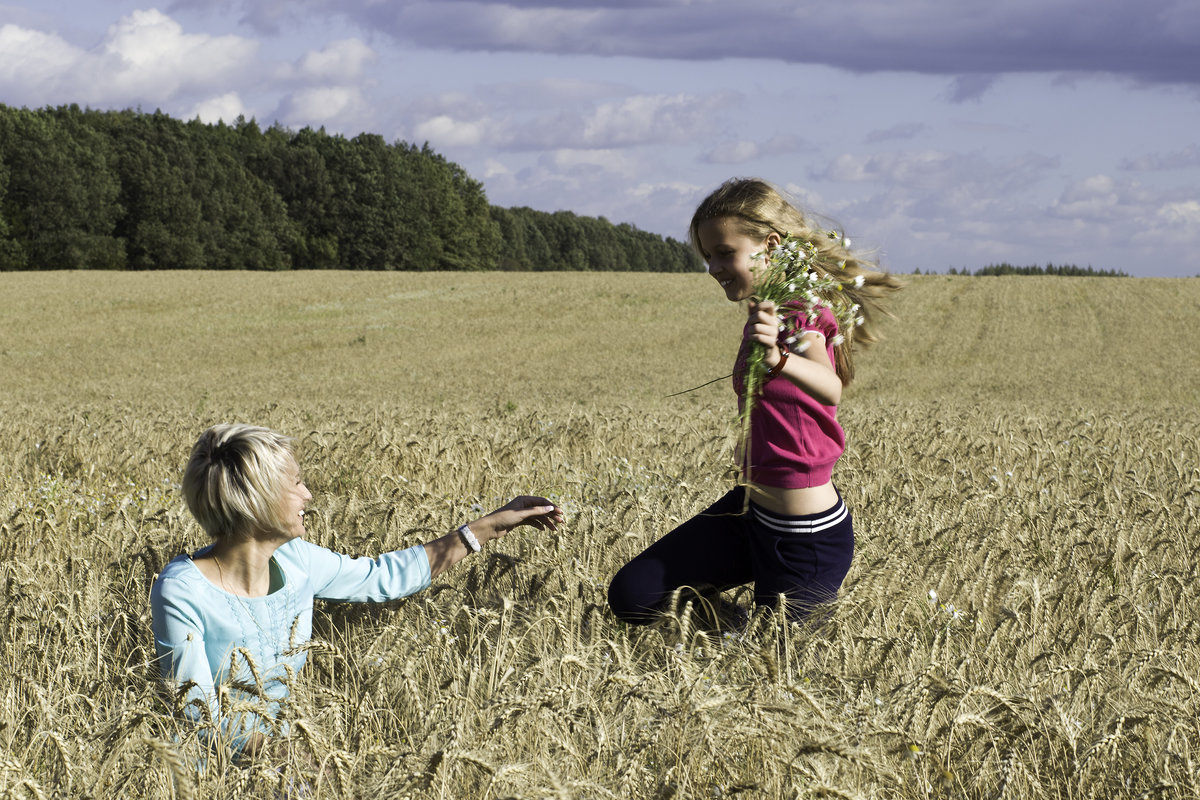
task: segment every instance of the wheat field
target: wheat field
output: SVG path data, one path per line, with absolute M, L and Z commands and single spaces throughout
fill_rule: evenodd
M 840 410 L 849 445 L 834 477 L 855 516 L 857 558 L 831 615 L 803 628 L 757 613 L 743 630 L 706 628 L 690 606 L 649 629 L 620 625 L 604 605 L 606 582 L 625 560 L 728 488 L 735 406 L 727 380 L 671 398 L 667 396 L 729 373 L 742 315 L 703 275 L 279 273 L 0 273 L 0 798 L 1055 798 L 1191 798 L 1200 796 L 1200 614 L 1196 574 L 1200 524 L 1200 280 L 911 276 L 881 345 L 862 354 Z M 182 465 L 197 433 L 218 420 L 263 423 L 296 437 L 313 502 L 306 520 L 312 541 L 364 555 L 425 541 L 523 491 L 546 494 L 568 511 L 568 524 L 553 534 L 522 530 L 466 561 L 418 596 L 379 606 L 319 605 L 308 667 L 293 687 L 292 732 L 265 762 L 242 768 L 214 758 L 197 768 L 198 744 L 156 685 L 147 596 L 155 574 L 170 557 L 206 543 L 177 496 Z

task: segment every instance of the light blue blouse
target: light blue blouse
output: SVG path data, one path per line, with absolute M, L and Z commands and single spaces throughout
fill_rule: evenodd
M 225 591 L 207 580 L 187 554 L 176 557 L 160 572 L 151 593 L 153 628 L 161 675 L 176 689 L 191 681 L 185 714 L 197 724 L 209 718 L 219 726 L 222 740 L 239 751 L 253 731 L 272 733 L 280 704 L 289 695 L 289 684 L 306 663 L 307 651 L 302 647 L 311 637 L 314 598 L 348 602 L 385 601 L 410 595 L 431 585 L 431 573 L 426 551 L 421 545 L 371 558 L 351 558 L 296 538 L 278 548 L 273 556 L 272 591 L 264 597 L 244 598 Z M 221 714 L 216 686 L 229 686 L 231 702 Z M 196 556 L 204 555 L 212 546 L 197 551 Z

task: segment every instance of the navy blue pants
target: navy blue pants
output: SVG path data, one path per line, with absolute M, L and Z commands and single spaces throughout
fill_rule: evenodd
M 833 600 L 850 566 L 853 552 L 852 518 L 840 498 L 833 508 L 816 514 L 791 516 L 772 513 L 752 503 L 745 514 L 745 488 L 738 486 L 699 514 L 668 533 L 620 569 L 609 585 L 608 603 L 618 618 L 633 625 L 654 622 L 670 601 L 673 591 L 686 587 L 698 593 L 724 590 L 753 581 L 755 604 L 776 608 L 780 594 L 786 596 L 789 618 L 802 621 L 815 607 Z

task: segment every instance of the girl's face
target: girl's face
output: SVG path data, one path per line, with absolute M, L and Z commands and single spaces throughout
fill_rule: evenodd
M 696 229 L 702 255 L 707 263 L 708 273 L 719 283 L 729 300 L 736 302 L 748 299 L 753 293 L 755 273 L 764 263 L 764 259 L 754 259 L 753 255 L 763 253 L 780 242 L 778 234 L 772 233 L 764 240 L 758 240 L 741 233 L 734 218 L 725 217 L 703 221 Z

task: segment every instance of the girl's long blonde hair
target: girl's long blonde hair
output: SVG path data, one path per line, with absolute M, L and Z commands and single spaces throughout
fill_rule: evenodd
M 879 268 L 877 261 L 849 248 L 846 236 L 830 228 L 817 226 L 772 184 L 758 178 L 735 178 L 727 181 L 703 200 L 693 215 L 689 230 L 689 239 L 693 248 L 703 257 L 698 231 L 701 224 L 709 220 L 720 219 L 734 220 L 737 231 L 755 240 L 764 240 L 773 232 L 784 238 L 800 239 L 812 244 L 816 251 L 811 267 L 819 274 L 842 282 L 850 300 L 859 305 L 863 322 L 850 329 L 842 331 L 843 341 L 835 347 L 836 371 L 843 385 L 848 385 L 854 378 L 853 351 L 854 344 L 870 345 L 879 339 L 877 331 L 879 317 L 889 315 L 884 300 L 887 295 L 904 286 L 895 276 Z M 861 285 L 855 284 L 861 275 Z

